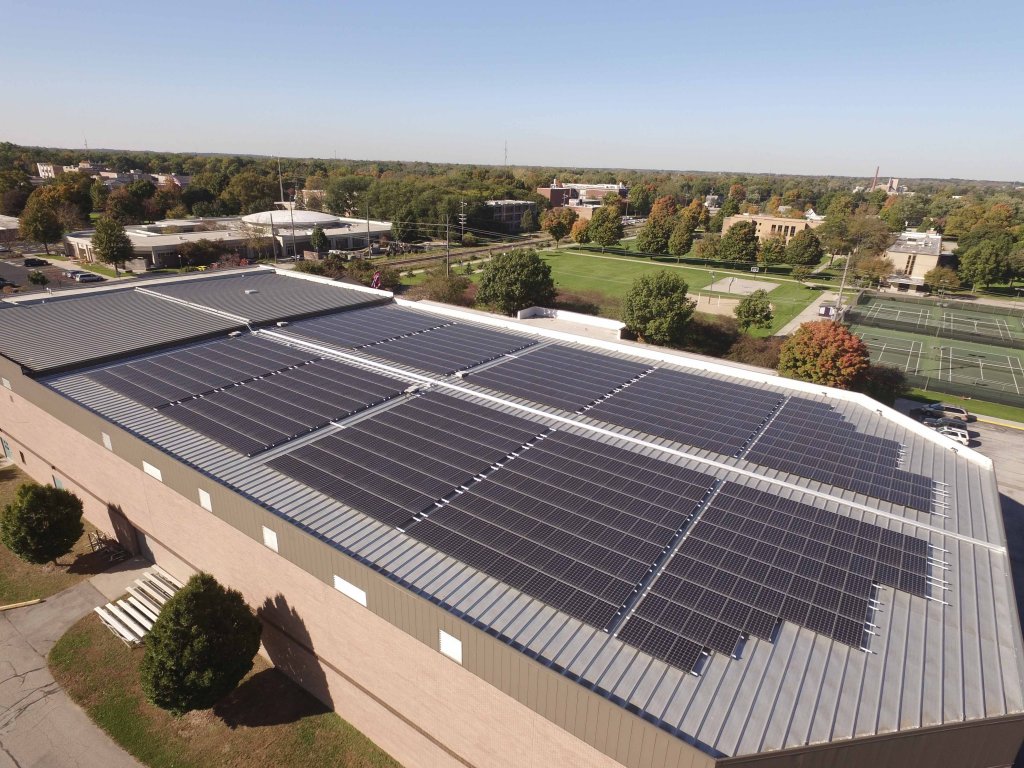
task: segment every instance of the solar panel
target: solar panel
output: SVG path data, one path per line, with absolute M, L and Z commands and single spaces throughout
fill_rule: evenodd
M 341 312 L 290 324 L 283 333 L 294 335 L 343 347 L 356 348 L 450 324 L 450 320 L 394 305 L 385 305 Z
M 364 351 L 375 356 L 397 363 L 440 374 L 448 374 L 474 366 L 536 344 L 534 339 L 481 327 L 461 324 L 450 324 L 412 335 L 364 347 Z
M 476 373 L 471 374 L 466 378 L 473 383 L 528 400 L 574 412 L 587 405 L 648 370 L 648 366 L 563 345 L 549 345 L 528 352 Z
M 240 453 L 250 456 L 401 394 L 406 386 L 399 381 L 332 360 L 317 360 L 290 369 L 170 405 L 162 411 L 164 415 Z
M 609 624 L 714 482 L 710 476 L 557 430 L 408 529 L 409 534 L 569 614 L 600 628 Z
M 89 373 L 89 378 L 144 405 L 155 408 L 249 379 L 310 361 L 316 356 L 252 335 L 215 341 L 112 366 Z
M 428 392 L 355 424 L 268 461 L 266 465 L 388 525 L 401 526 L 543 431 L 541 426 L 524 419 L 438 393 Z
M 928 477 L 908 472 L 897 467 L 902 446 L 895 441 L 860 433 L 837 412 L 823 403 L 795 397 L 787 401 L 772 422 L 744 457 L 761 465 L 922 511 L 929 512 L 932 495 L 932 481 Z
M 734 383 L 667 369 L 659 369 L 588 410 L 587 415 L 651 435 L 727 455 L 736 455 L 748 442 L 784 399 L 780 394 Z
M 862 645 L 875 584 L 884 584 L 924 598 L 928 595 L 927 541 L 732 483 L 724 483 L 625 624 L 619 637 L 666 661 L 645 644 L 651 624 L 707 649 L 729 653 L 743 633 L 769 641 L 779 620 L 791 621 L 854 648 Z M 858 571 L 851 570 L 850 547 L 871 552 Z M 742 523 L 753 518 L 764 523 L 758 532 Z M 640 644 L 629 639 L 643 634 Z

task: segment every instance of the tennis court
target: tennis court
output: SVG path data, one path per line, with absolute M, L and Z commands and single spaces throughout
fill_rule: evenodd
M 973 306 L 962 300 L 939 300 L 929 303 L 919 300 L 915 302 L 895 296 L 868 295 L 862 298 L 849 314 L 849 322 L 884 329 L 972 342 L 1019 348 L 1024 348 L 1024 319 L 1016 309 Z
M 894 303 L 872 303 L 866 306 L 864 313 L 866 318 L 889 320 L 915 324 L 919 326 L 928 324 L 931 318 L 930 307 L 911 307 Z
M 920 371 L 923 346 L 921 341 L 893 336 L 880 335 L 862 330 L 858 334 L 868 348 L 873 362 L 899 368 L 909 374 L 916 374 Z
M 966 315 L 959 313 L 944 312 L 942 316 L 942 325 L 946 329 L 996 337 L 1006 340 L 1014 338 L 1017 334 L 1006 319 L 992 316 L 981 318 L 977 316 Z
M 938 347 L 939 376 L 947 381 L 955 381 L 983 386 L 997 386 L 1021 395 L 1024 384 L 1024 367 L 1018 355 L 984 353 L 975 350 L 951 346 Z

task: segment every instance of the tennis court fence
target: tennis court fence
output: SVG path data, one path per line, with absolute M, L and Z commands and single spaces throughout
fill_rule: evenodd
M 866 311 L 855 305 L 845 312 L 843 319 L 845 323 L 922 335 L 1015 349 L 1024 349 L 1024 338 L 1014 338 L 990 332 L 974 331 L 963 328 L 954 328 L 937 324 L 932 321 L 924 322 L 903 320 L 898 318 L 880 316 L 879 314 Z M 977 307 L 972 306 L 969 311 L 978 311 Z
M 1024 396 L 1008 390 L 1005 386 L 995 382 L 987 382 L 956 380 L 951 381 L 933 376 L 907 374 L 906 379 L 910 386 L 931 391 L 965 398 L 982 400 L 1012 406 L 1024 408 Z

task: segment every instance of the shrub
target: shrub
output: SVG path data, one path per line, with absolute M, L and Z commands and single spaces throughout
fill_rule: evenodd
M 0 524 L 0 540 L 21 559 L 34 564 L 53 562 L 70 551 L 84 532 L 82 520 L 83 501 L 69 491 L 35 483 L 26 483 L 19 487 L 13 501 L 4 508 Z

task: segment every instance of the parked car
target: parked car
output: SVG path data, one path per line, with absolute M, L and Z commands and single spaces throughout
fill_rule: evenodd
M 0 253 L 10 253 L 11 249 L 7 246 L 6 245 L 0 244 Z
M 74 276 L 74 280 L 81 283 L 90 282 L 97 282 L 104 281 L 105 278 L 94 273 L 88 272 L 79 272 Z
M 964 428 L 946 427 L 939 427 L 936 431 L 940 434 L 960 443 L 965 446 L 970 446 L 970 438 L 968 433 Z
M 923 406 L 917 407 L 911 410 L 909 414 L 929 418 L 938 418 L 949 417 L 957 419 L 963 422 L 975 421 L 975 417 L 962 407 L 944 403 L 932 403 Z
M 49 262 L 43 259 L 32 257 L 28 258 L 25 258 L 23 262 L 23 267 L 38 267 L 49 266 Z
M 949 427 L 963 429 L 965 424 L 964 420 L 947 417 L 943 417 L 941 418 L 925 418 L 922 423 L 926 426 L 936 429 L 943 427 Z
M 63 271 L 62 272 L 62 276 L 69 279 L 75 279 L 77 275 L 85 273 L 80 270 L 74 269 L 68 269 Z

